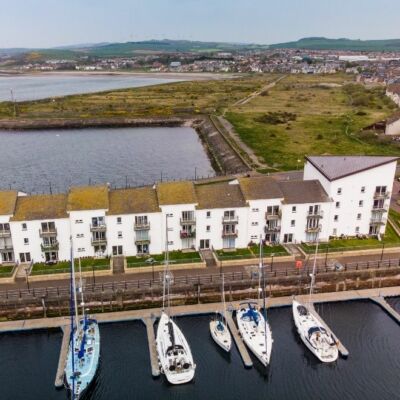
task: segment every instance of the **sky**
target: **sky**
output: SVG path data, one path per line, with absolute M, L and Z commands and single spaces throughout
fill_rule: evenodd
M 400 0 L 395 0 L 0 0 L 0 48 L 19 47 L 44 47 L 88 43 L 137 41 L 151 39 L 178 39 L 270 44 L 294 40 L 304 37 L 319 36 L 334 38 L 343 37 L 357 39 L 373 39 L 400 38 Z

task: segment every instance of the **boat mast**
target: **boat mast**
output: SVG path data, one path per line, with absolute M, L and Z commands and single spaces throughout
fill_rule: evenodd
M 73 291 L 74 308 L 75 320 L 76 329 L 78 329 L 79 325 L 79 318 L 77 300 L 76 288 L 75 271 L 74 260 L 73 255 L 73 251 L 71 246 L 71 267 Z
M 260 233 L 259 251 L 259 263 L 258 282 L 258 305 L 260 306 L 261 285 L 262 264 L 262 236 Z
M 85 307 L 83 290 L 82 275 L 81 264 L 81 260 L 79 257 L 79 265 L 80 283 L 80 290 L 81 298 L 82 316 L 83 320 L 85 321 Z M 85 326 L 85 322 L 84 323 Z
M 265 351 L 267 351 L 267 320 L 266 303 L 266 299 L 265 288 L 266 284 L 265 279 L 265 268 L 263 264 L 263 256 L 262 239 L 262 235 L 260 235 L 260 270 L 262 271 L 263 281 L 262 295 L 263 297 L 263 307 L 264 325 L 264 329 Z
M 317 259 L 319 242 L 318 234 L 317 232 L 316 243 L 316 247 L 314 256 L 313 271 L 312 269 L 311 280 L 309 296 L 309 302 L 307 303 L 311 304 L 311 297 L 313 293 L 313 288 L 315 281 L 315 275 Z
M 70 325 L 71 329 L 70 336 L 70 349 L 71 353 L 72 375 L 71 379 L 72 383 L 71 393 L 72 391 L 72 399 L 75 399 L 75 361 L 74 356 L 75 358 L 74 349 L 74 312 L 75 308 L 74 303 L 74 298 L 73 294 L 74 290 L 73 277 L 73 273 L 72 273 L 74 266 L 73 260 L 73 256 L 72 235 L 70 238 L 70 256 L 71 260 L 70 265 L 71 265 L 70 284 Z
M 224 283 L 224 275 L 222 272 L 222 294 L 221 292 L 223 307 L 223 315 L 224 321 L 226 324 L 226 304 L 225 300 Z
M 169 258 L 168 237 L 168 213 L 166 216 L 166 230 L 165 251 L 165 257 L 164 264 L 165 262 L 163 281 L 163 302 L 162 309 L 164 312 L 165 308 L 165 299 L 167 296 L 167 313 L 169 317 L 170 315 L 170 287 L 169 278 L 170 280 L 169 273 Z

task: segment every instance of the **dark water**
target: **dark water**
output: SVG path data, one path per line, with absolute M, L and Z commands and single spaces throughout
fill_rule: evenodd
M 227 400 L 312 400 L 316 399 L 333 400 L 391 400 L 399 398 L 400 342 L 400 327 L 377 306 L 367 302 L 351 302 L 338 304 L 324 305 L 320 310 L 350 351 L 350 357 L 346 360 L 340 359 L 333 365 L 323 365 L 315 359 L 298 339 L 294 332 L 290 308 L 274 309 L 269 312 L 274 339 L 272 363 L 267 373 L 254 359 L 255 367 L 246 371 L 235 347 L 230 355 L 223 354 L 210 339 L 208 328 L 209 317 L 191 317 L 178 319 L 179 324 L 189 340 L 197 366 L 195 382 L 182 386 L 168 386 L 163 377 L 153 381 L 151 375 L 145 329 L 140 323 L 101 324 L 102 350 L 102 359 L 98 378 L 87 398 L 102 400 L 122 399 L 143 400 L 157 399 L 174 400 L 188 399 Z M 3 399 L 66 399 L 65 390 L 56 391 L 53 387 L 61 335 L 57 333 L 42 333 L 0 335 L 0 386 Z
M 161 128 L 133 128 L 60 130 L 13 132 L 0 131 L 0 145 L 2 152 L 0 159 L 0 189 L 14 188 L 31 193 L 49 192 L 50 183 L 53 191 L 65 191 L 69 186 L 93 183 L 109 183 L 113 186 L 123 187 L 127 183 L 132 186 L 151 184 L 157 180 L 164 179 L 193 179 L 195 173 L 199 176 L 213 175 L 212 167 L 196 132 L 191 128 L 182 127 L 176 128 Z
M 95 92 L 116 89 L 154 85 L 164 83 L 178 81 L 173 79 L 164 79 L 153 77 L 146 77 L 123 75 L 99 75 L 95 74 L 91 75 L 61 75 L 63 74 L 51 75 L 42 74 L 40 75 L 6 76 L 0 76 L 0 101 L 11 101 L 11 88 L 13 91 L 15 101 L 35 100 L 52 97 Z

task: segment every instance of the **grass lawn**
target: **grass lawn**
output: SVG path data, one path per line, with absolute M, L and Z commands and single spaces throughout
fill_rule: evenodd
M 217 250 L 215 251 L 219 260 L 224 261 L 222 260 L 238 259 L 242 259 L 255 258 L 255 256 L 249 248 L 239 248 L 241 249 L 236 249 L 233 251 Z
M 389 210 L 389 215 L 394 223 L 399 230 L 400 228 L 400 213 L 399 213 L 392 209 Z
M 14 266 L 12 265 L 8 265 L 4 266 L 0 266 L 0 278 L 10 277 L 11 276 L 14 269 Z
M 34 263 L 31 274 L 32 275 L 55 274 L 60 273 L 70 273 L 70 261 L 60 261 L 54 265 L 47 265 L 44 263 Z M 110 264 L 109 259 L 85 258 L 81 260 L 81 267 L 82 271 L 92 271 L 94 266 L 94 271 L 105 270 L 110 269 Z M 78 260 L 75 258 L 75 271 L 78 272 L 79 268 Z
M 275 254 L 273 255 L 276 256 L 288 255 L 288 254 L 284 247 L 280 245 L 276 245 L 272 246 L 264 245 L 263 248 L 263 255 L 266 256 L 271 256 L 271 254 Z M 255 245 L 251 247 L 251 251 L 255 254 L 255 256 L 259 257 L 259 245 Z
M 400 239 L 397 235 L 393 228 L 388 224 L 386 228 L 386 232 L 384 238 L 380 241 L 374 238 L 359 239 L 355 238 L 349 239 L 342 239 L 332 240 L 328 243 L 320 243 L 318 247 L 321 252 L 327 251 L 330 252 L 336 252 L 349 250 L 381 248 L 383 247 L 383 244 L 388 247 L 400 246 Z M 315 252 L 315 245 L 310 245 L 303 243 L 301 245 L 303 249 L 307 253 L 311 253 Z
M 311 154 L 370 154 L 393 155 L 398 154 L 400 146 L 387 138 L 380 138 L 369 132 L 361 132 L 362 129 L 376 121 L 384 119 L 395 112 L 394 104 L 385 95 L 385 88 L 366 89 L 362 86 L 352 83 L 354 77 L 342 74 L 332 75 L 291 75 L 280 81 L 263 96 L 257 96 L 246 104 L 228 107 L 226 117 L 234 126 L 244 143 L 248 145 L 262 161 L 271 167 L 282 170 L 290 170 L 302 167 L 304 155 Z
M 170 251 L 169 256 L 170 264 L 177 264 L 194 263 L 201 262 L 201 258 L 199 252 L 195 251 L 188 252 L 176 251 Z M 153 265 L 164 265 L 165 254 L 158 254 L 156 255 L 151 255 L 147 257 L 143 257 L 131 256 L 126 258 L 128 267 L 130 268 L 146 266 L 151 266 L 151 264 L 145 261 L 151 258 L 156 261 Z

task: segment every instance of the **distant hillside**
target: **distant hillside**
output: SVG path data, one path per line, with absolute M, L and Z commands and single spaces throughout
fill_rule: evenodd
M 270 48 L 285 48 L 319 50 L 341 50 L 364 51 L 400 51 L 400 39 L 378 40 L 354 40 L 342 38 L 340 39 L 330 39 L 322 37 L 312 37 L 308 38 L 304 38 L 297 41 L 275 44 L 270 46 Z

